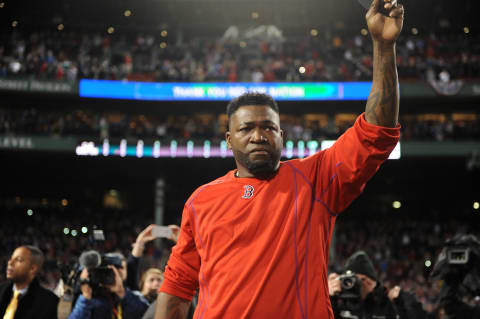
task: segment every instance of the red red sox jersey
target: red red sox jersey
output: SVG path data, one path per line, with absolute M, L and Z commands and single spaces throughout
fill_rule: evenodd
M 196 319 L 217 318 L 300 318 L 333 318 L 328 291 L 327 270 L 330 240 L 336 216 L 348 206 L 362 191 L 366 183 L 385 161 L 399 140 L 400 127 L 392 128 L 381 127 L 366 123 L 363 113 L 353 126 L 340 137 L 333 146 L 306 158 L 281 162 L 277 173 L 270 179 L 236 178 L 234 169 L 224 176 L 198 188 L 187 201 L 183 211 L 180 236 L 177 245 L 173 248 L 165 273 L 165 278 L 160 291 L 189 300 L 199 291 L 199 299 L 195 314 Z

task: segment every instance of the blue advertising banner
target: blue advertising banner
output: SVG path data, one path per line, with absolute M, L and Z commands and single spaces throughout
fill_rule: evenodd
M 79 87 L 79 93 L 81 97 L 138 100 L 183 101 L 228 101 L 246 92 L 258 92 L 267 93 L 277 100 L 367 100 L 371 87 L 371 82 L 316 82 L 294 83 L 281 82 L 271 83 L 161 83 L 97 80 L 81 79 Z

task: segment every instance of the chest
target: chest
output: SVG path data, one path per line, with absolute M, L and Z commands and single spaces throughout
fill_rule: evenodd
M 192 205 L 199 240 L 199 245 L 218 250 L 227 249 L 233 246 L 237 247 L 252 247 L 266 241 L 278 240 L 287 231 L 292 231 L 292 223 L 300 224 L 306 224 L 312 208 L 312 194 L 309 187 L 300 187 L 288 181 L 284 181 L 280 183 L 237 183 L 225 189 L 220 193 L 211 192 Z

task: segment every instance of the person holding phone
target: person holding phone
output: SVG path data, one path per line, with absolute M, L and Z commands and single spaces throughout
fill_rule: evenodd
M 141 231 L 137 237 L 135 243 L 132 245 L 132 249 L 130 254 L 126 261 L 127 270 L 127 274 L 125 281 L 125 285 L 132 290 L 141 290 L 139 284 L 141 275 L 139 267 L 140 258 L 143 256 L 146 244 L 157 238 L 166 238 L 176 243 L 180 228 L 176 225 L 161 226 L 153 224 L 151 224 Z

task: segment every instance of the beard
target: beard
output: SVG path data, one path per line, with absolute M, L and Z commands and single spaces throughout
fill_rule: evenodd
M 276 170 L 281 156 L 281 151 L 268 152 L 269 156 L 259 159 L 251 159 L 248 153 L 244 153 L 240 151 L 236 150 L 232 150 L 235 158 L 243 166 L 247 168 L 250 173 L 257 177 L 268 177 L 273 174 Z

